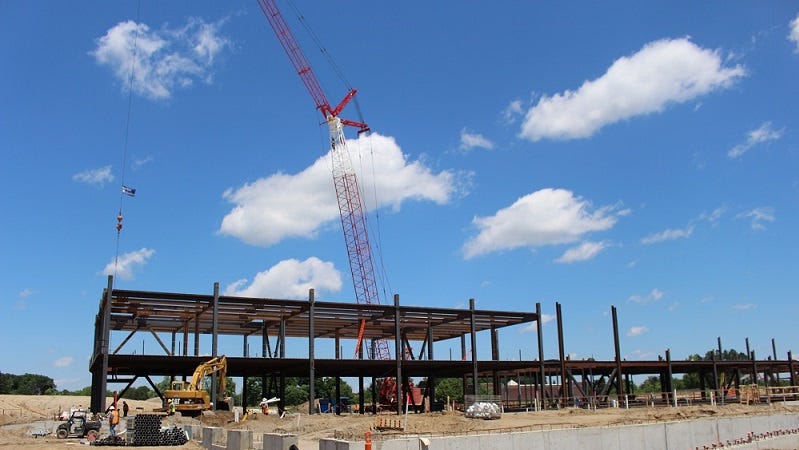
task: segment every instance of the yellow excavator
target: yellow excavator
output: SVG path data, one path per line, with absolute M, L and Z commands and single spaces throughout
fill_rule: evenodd
M 203 411 L 214 409 L 209 394 L 204 387 L 204 378 L 217 373 L 218 396 L 216 410 L 229 410 L 229 403 L 228 398 L 224 397 L 226 386 L 226 379 L 227 361 L 225 355 L 211 359 L 197 366 L 194 372 L 190 382 L 178 381 L 172 381 L 171 388 L 164 391 L 164 396 L 166 400 L 165 410 L 170 413 L 179 412 L 183 415 L 190 416 L 200 415 Z

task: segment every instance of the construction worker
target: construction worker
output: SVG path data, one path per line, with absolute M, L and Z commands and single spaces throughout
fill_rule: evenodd
M 266 398 L 263 398 L 260 404 L 262 414 L 267 415 L 269 414 L 269 409 L 268 402 Z
M 129 408 L 128 404 L 125 402 L 127 401 L 123 401 L 123 408 L 122 406 L 123 413 L 123 417 L 127 417 L 128 416 Z
M 109 406 L 109 416 L 108 414 L 109 422 L 110 434 L 113 438 L 117 435 L 115 429 L 120 420 L 119 413 L 116 409 L 114 405 Z

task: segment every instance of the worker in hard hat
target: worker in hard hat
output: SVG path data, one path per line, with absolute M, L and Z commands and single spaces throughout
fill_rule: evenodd
M 109 412 L 108 416 L 109 420 L 110 435 L 115 438 L 116 434 L 116 430 L 115 432 L 116 427 L 119 422 L 120 418 L 119 417 L 119 413 L 116 409 L 113 403 L 109 408 Z
M 266 415 L 270 413 L 269 412 L 268 402 L 266 398 L 263 398 L 260 404 L 261 409 L 262 413 Z

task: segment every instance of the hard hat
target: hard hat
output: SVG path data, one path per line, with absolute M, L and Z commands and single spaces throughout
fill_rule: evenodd
M 266 402 L 267 400 L 268 399 L 264 398 L 263 397 L 262 402 Z
M 109 410 L 114 410 L 115 408 L 112 404 L 109 408 Z

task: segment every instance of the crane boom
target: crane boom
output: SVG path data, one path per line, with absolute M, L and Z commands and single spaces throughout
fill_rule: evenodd
M 344 108 L 356 94 L 357 90 L 351 89 L 344 97 L 335 108 L 331 107 L 321 86 L 303 52 L 274 0 L 258 0 L 262 11 L 275 33 L 280 43 L 313 100 L 317 108 L 327 121 L 329 116 L 338 117 Z M 343 124 L 358 128 L 360 133 L 370 130 L 365 123 L 350 120 L 342 119 Z
M 359 134 L 370 130 L 368 125 L 362 122 L 340 118 L 339 115 L 356 94 L 357 90 L 351 89 L 335 107 L 331 107 L 323 90 L 303 52 L 274 0 L 258 0 L 261 9 L 296 71 L 328 125 L 332 163 L 333 178 L 356 299 L 359 304 L 381 304 L 374 271 L 374 265 L 357 178 L 347 149 L 343 126 L 351 126 L 357 129 Z M 375 359 L 391 359 L 387 341 L 377 340 L 374 354 L 370 355 Z M 361 318 L 356 354 L 360 346 L 365 322 Z

